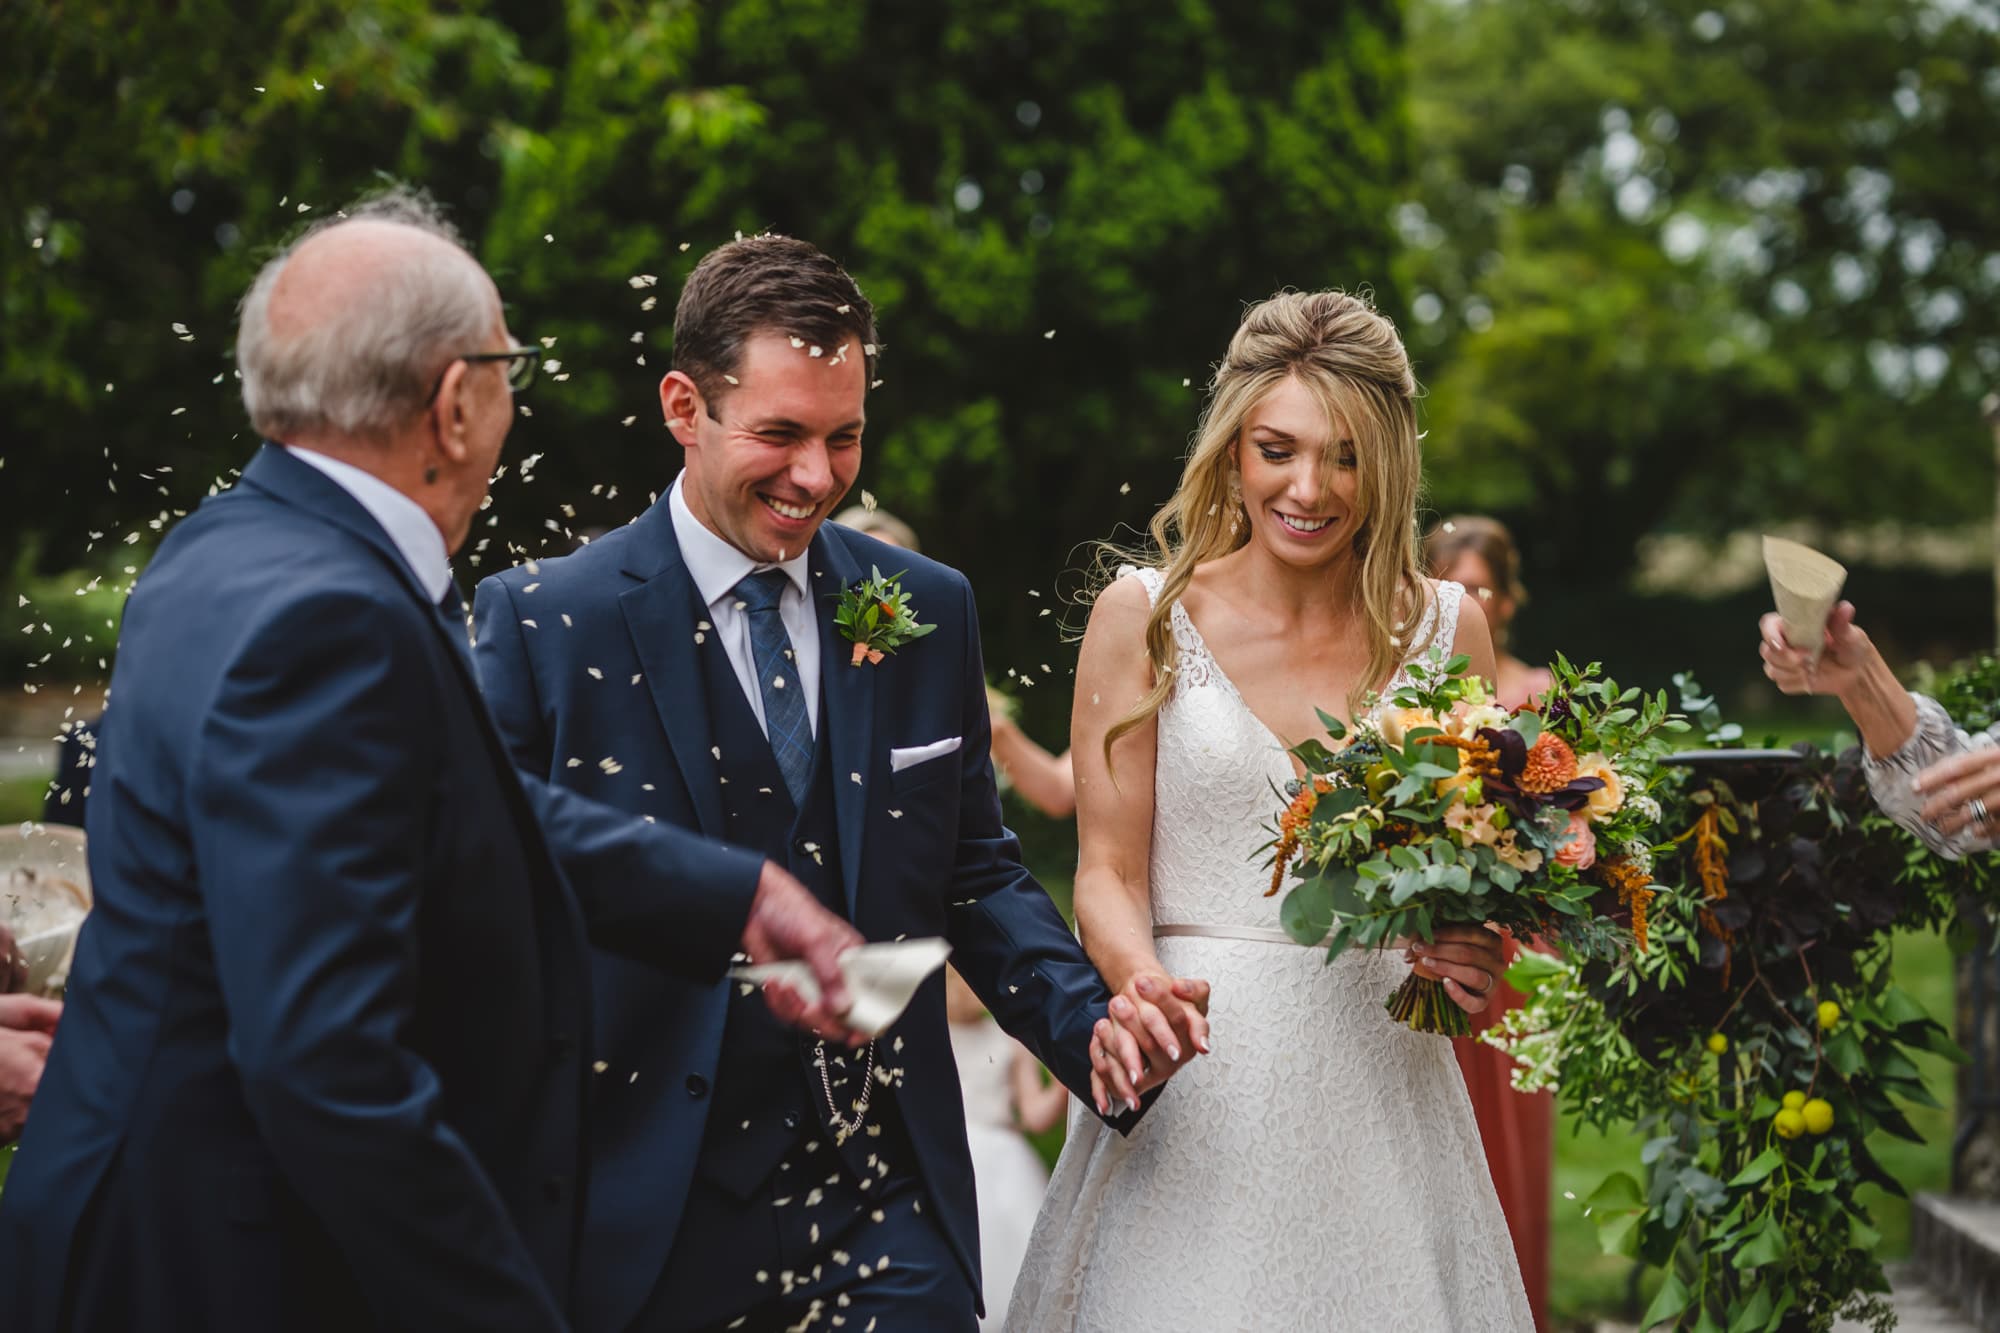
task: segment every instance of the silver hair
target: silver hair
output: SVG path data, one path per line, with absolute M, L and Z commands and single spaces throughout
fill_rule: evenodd
M 327 434 L 380 439 L 425 406 L 433 377 L 454 357 L 482 346 L 492 333 L 495 297 L 490 281 L 428 193 L 396 184 L 307 229 L 265 264 L 241 303 L 236 351 L 245 406 L 253 426 L 268 439 Z M 465 262 L 442 262 L 421 251 L 400 255 L 383 266 L 366 296 L 336 302 L 302 329 L 279 336 L 270 327 L 268 302 L 284 267 L 302 243 L 330 229 L 361 220 L 395 223 L 441 238 L 464 253 Z

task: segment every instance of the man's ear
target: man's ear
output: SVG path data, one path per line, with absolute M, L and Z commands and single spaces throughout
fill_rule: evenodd
M 709 410 L 700 389 L 690 376 L 675 369 L 662 378 L 659 388 L 661 409 L 665 423 L 676 439 L 685 448 L 698 447 L 698 421 Z
M 445 371 L 427 417 L 434 444 L 443 458 L 454 464 L 464 463 L 470 452 L 469 426 L 465 393 L 469 363 L 459 360 L 452 363 Z

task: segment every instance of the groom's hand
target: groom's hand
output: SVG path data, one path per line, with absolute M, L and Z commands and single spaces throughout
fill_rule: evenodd
M 1407 955 L 1409 961 L 1421 964 L 1440 978 L 1448 996 L 1468 1014 L 1479 1014 L 1491 1006 L 1491 993 L 1507 966 L 1505 937 L 1485 926 L 1438 926 L 1431 941 L 1412 943 Z
M 1210 990 L 1206 980 L 1175 978 L 1160 971 L 1136 974 L 1109 1004 L 1110 1018 L 1098 1021 L 1091 1044 L 1093 1097 L 1101 1114 L 1108 1114 L 1110 1097 L 1137 1111 L 1139 1096 L 1166 1081 L 1182 1064 L 1209 1050 L 1207 1012 Z
M 855 928 L 826 910 L 796 878 L 773 863 L 765 862 L 742 937 L 742 947 L 755 963 L 802 960 L 810 966 L 821 990 L 819 1001 L 809 1005 L 797 990 L 781 981 L 766 982 L 764 990 L 767 1005 L 782 1022 L 811 1031 L 824 1038 L 859 1047 L 865 1039 L 841 1021 L 851 1004 L 837 960 L 845 951 L 864 942 Z

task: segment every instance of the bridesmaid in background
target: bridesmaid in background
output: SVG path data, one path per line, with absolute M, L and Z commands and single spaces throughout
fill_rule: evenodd
M 1475 1113 L 1489 1167 L 1508 1224 L 1537 1330 L 1546 1330 L 1555 1111 L 1552 1093 L 1521 1094 L 1511 1087 L 1512 1060 L 1474 1038 L 1454 1038 L 1454 1045 Z M 1508 627 L 1527 595 L 1519 579 L 1517 550 L 1508 529 L 1494 518 L 1458 514 L 1443 521 L 1426 539 L 1426 562 L 1432 576 L 1460 583 L 1485 609 L 1496 647 L 1498 701 L 1510 711 L 1536 701 L 1552 682 L 1549 670 L 1524 663 L 1509 651 Z M 1471 1019 L 1475 1034 L 1492 1026 L 1505 1011 L 1518 1007 L 1524 997 L 1501 980 L 1494 1005 Z

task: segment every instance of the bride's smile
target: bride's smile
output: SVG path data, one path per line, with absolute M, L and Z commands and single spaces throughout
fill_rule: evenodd
M 1245 509 L 1251 517 L 1252 541 L 1287 565 L 1319 565 L 1351 549 L 1359 524 L 1354 446 L 1345 428 L 1298 377 L 1289 377 L 1274 387 L 1248 417 L 1237 453 Z

